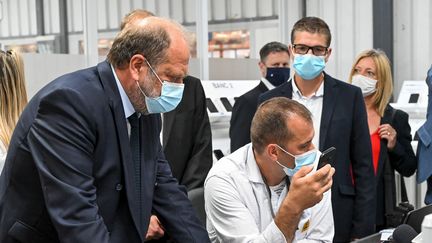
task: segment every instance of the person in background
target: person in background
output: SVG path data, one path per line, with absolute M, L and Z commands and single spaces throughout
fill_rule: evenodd
M 170 165 L 173 176 L 177 179 L 179 183 L 187 188 L 187 191 L 204 187 L 204 181 L 213 163 L 212 152 L 212 140 L 211 129 L 207 110 L 204 90 L 200 80 L 192 76 L 188 75 L 183 79 L 184 87 L 182 100 L 174 110 L 162 114 L 162 133 L 161 140 L 164 153 Z M 137 9 L 125 15 L 121 23 L 121 30 L 130 25 L 136 24 L 148 17 L 155 15 L 147 10 Z M 163 226 L 154 214 L 151 218 L 151 221 L 147 239 L 158 239 L 164 236 Z M 181 145 L 181 149 L 179 149 L 179 141 Z
M 291 98 L 303 104 L 311 111 L 315 133 L 313 144 L 323 151 L 331 147 L 336 147 L 336 155 L 332 165 L 336 171 L 332 191 L 332 201 L 335 226 L 335 235 L 334 242 L 346 242 L 369 235 L 374 233 L 375 217 L 375 192 L 374 175 L 372 163 L 372 157 L 366 110 L 362 94 L 360 89 L 330 76 L 323 71 L 332 53 L 331 42 L 331 34 L 328 26 L 322 19 L 315 17 L 305 17 L 295 23 L 291 33 L 291 43 L 289 47 L 292 59 L 291 66 L 294 70 L 294 76 L 290 81 L 261 95 L 259 103 L 270 98 L 281 96 Z
M 331 201 L 331 188 L 334 169 L 329 164 L 317 170 L 318 161 L 321 154 L 312 143 L 314 132 L 312 120 L 312 115 L 304 106 L 297 102 L 284 97 L 279 97 L 268 100 L 259 106 L 253 118 L 251 128 L 251 142 L 215 163 L 208 175 L 205 184 L 205 208 L 207 216 L 207 228 L 211 241 L 215 243 L 232 242 L 232 243 L 249 242 L 333 242 L 334 228 Z
M 203 187 L 204 181 L 212 164 L 212 138 L 210 124 L 207 110 L 204 90 L 200 80 L 189 75 L 184 78 L 184 95 L 178 106 L 172 111 L 162 114 L 163 118 L 162 143 L 165 155 L 170 164 L 171 169 L 174 176 L 179 182 L 179 184 L 186 186 L 188 191 L 196 188 Z M 121 30 L 130 24 L 134 24 L 147 17 L 155 15 L 147 10 L 137 9 L 124 16 L 121 25 Z M 178 141 L 181 141 L 182 149 L 178 148 Z
M 257 108 L 259 95 L 282 84 L 288 80 L 290 76 L 288 47 L 286 45 L 279 42 L 269 42 L 262 47 L 260 51 L 260 60 L 258 64 L 261 75 L 261 82 L 256 87 L 239 97 L 235 102 L 232 112 L 230 123 L 229 135 L 230 139 L 230 149 L 232 153 L 239 148 L 249 143 L 250 141 L 250 132 L 251 122 Z
M 14 50 L 4 51 L 0 51 L 0 172 L 1 174 L 6 157 L 7 152 L 14 129 L 18 121 L 20 115 L 27 103 L 27 95 L 25 82 L 24 67 L 23 61 L 21 55 Z
M 421 183 L 427 180 L 427 190 L 424 201 L 425 204 L 428 205 L 432 204 L 432 148 L 431 144 L 432 132 L 432 64 L 429 70 L 428 70 L 426 79 L 426 83 L 428 87 L 428 104 L 427 109 L 426 122 L 419 128 L 417 132 L 419 137 L 417 151 L 418 164 L 417 175 L 417 183 Z
M 116 36 L 106 60 L 95 66 L 64 75 L 51 82 L 35 95 L 22 113 L 10 144 L 4 171 L 0 177 L 0 243 L 25 242 L 51 242 L 74 243 L 95 242 L 99 243 L 144 242 L 151 215 L 155 213 L 174 241 L 181 242 L 209 242 L 208 234 L 196 215 L 183 187 L 178 185 L 163 154 L 159 137 L 161 125 L 160 114 L 175 109 L 183 95 L 183 79 L 187 73 L 190 55 L 184 28 L 174 21 L 150 16 L 135 26 L 127 27 Z
M 390 63 L 386 55 L 382 50 L 370 49 L 362 52 L 358 55 L 352 67 L 349 77 L 349 82 L 361 89 L 363 94 L 367 113 L 370 138 L 372 147 L 373 165 L 375 175 L 377 183 L 376 198 L 377 205 L 376 210 L 376 230 L 379 231 L 392 225 L 386 221 L 386 214 L 389 214 L 392 209 L 386 209 L 385 202 L 388 200 L 394 206 L 396 202 L 395 198 L 386 198 L 386 194 L 395 197 L 395 192 L 385 192 L 385 173 L 388 169 L 392 172 L 391 185 L 395 185 L 394 170 L 407 177 L 413 175 L 417 166 L 417 161 L 413 150 L 411 144 L 412 139 L 410 126 L 408 122 L 408 114 L 403 111 L 391 107 L 389 103 L 393 90 L 393 84 Z

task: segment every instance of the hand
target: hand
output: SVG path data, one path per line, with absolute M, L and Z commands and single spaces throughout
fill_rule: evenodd
M 159 239 L 164 236 L 164 229 L 156 215 L 152 215 L 150 219 L 150 222 L 147 233 L 146 234 L 146 241 L 155 239 Z
M 314 167 L 308 166 L 303 167 L 292 177 L 291 184 L 289 189 L 288 194 L 284 202 L 292 204 L 299 214 L 304 211 L 304 210 L 313 206 L 321 201 L 323 197 L 323 194 L 331 188 L 333 182 L 332 177 L 336 170 L 329 165 L 326 165 L 314 173 L 309 175 L 308 175 Z
M 387 147 L 390 151 L 395 147 L 396 143 L 397 133 L 395 129 L 389 124 L 383 124 L 378 127 L 378 130 L 380 137 L 387 140 Z
M 313 168 L 312 166 L 305 166 L 295 173 L 291 180 L 291 182 L 288 193 L 281 205 L 278 212 L 275 217 L 274 222 L 284 235 L 287 242 L 292 242 L 301 216 L 304 210 L 313 206 L 322 200 L 323 194 L 331 188 L 332 184 L 332 177 L 335 171 L 331 166 L 327 164 L 323 167 L 315 172 L 316 173 L 309 174 Z

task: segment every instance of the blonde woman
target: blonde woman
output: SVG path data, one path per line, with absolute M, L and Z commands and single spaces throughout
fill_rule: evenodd
M 14 129 L 20 115 L 27 103 L 27 96 L 25 84 L 23 60 L 18 52 L 11 50 L 9 51 L 0 51 L 0 171 L 1 173 L 6 156 L 7 149 Z
M 384 52 L 380 50 L 371 49 L 361 52 L 354 62 L 350 73 L 349 80 L 352 84 L 361 88 L 366 106 L 369 130 L 371 140 L 373 157 L 373 164 L 377 186 L 377 196 L 376 219 L 377 231 L 391 225 L 390 219 L 385 217 L 385 214 L 392 210 L 386 205 L 386 201 L 391 202 L 395 206 L 394 192 L 386 192 L 385 181 L 384 174 L 389 174 L 389 180 L 394 186 L 394 169 L 404 176 L 411 176 L 416 170 L 417 162 L 411 144 L 411 130 L 408 120 L 408 114 L 403 111 L 395 109 L 388 104 L 393 91 L 392 78 L 389 60 Z M 393 195 L 393 198 L 386 197 L 386 195 Z

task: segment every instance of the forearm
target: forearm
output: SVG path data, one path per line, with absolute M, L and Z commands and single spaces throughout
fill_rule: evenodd
M 294 239 L 296 229 L 297 230 L 300 219 L 302 212 L 302 210 L 296 205 L 290 202 L 285 203 L 287 204 L 282 204 L 274 220 L 274 221 L 276 225 L 281 231 L 284 235 L 286 239 L 287 242 L 292 242 Z

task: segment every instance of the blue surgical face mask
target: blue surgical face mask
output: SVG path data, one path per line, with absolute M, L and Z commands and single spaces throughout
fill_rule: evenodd
M 283 169 L 286 175 L 290 176 L 290 177 L 294 175 L 301 167 L 313 164 L 315 162 L 317 154 L 317 149 L 313 149 L 302 154 L 298 155 L 293 155 L 282 148 L 281 146 L 277 145 L 283 152 L 295 158 L 295 167 L 292 169 L 287 167 L 283 165 L 278 161 L 276 159 L 276 161 Z
M 312 54 L 307 54 L 303 55 L 295 54 L 294 57 L 293 67 L 295 70 L 296 74 L 298 74 L 302 79 L 307 80 L 312 80 L 318 76 L 324 69 L 326 64 L 325 61 L 325 56 L 316 56 Z
M 158 97 L 153 98 L 146 95 L 139 85 L 138 81 L 136 81 L 139 89 L 145 98 L 145 99 L 148 114 L 159 113 L 163 113 L 168 112 L 176 108 L 180 102 L 182 98 L 184 88 L 184 84 L 174 83 L 167 81 L 162 81 L 154 70 L 151 65 L 146 61 L 151 70 L 157 78 L 162 84 L 161 95 Z
M 282 84 L 287 81 L 290 77 L 290 68 L 284 67 L 267 67 L 266 79 L 273 85 L 276 87 Z

